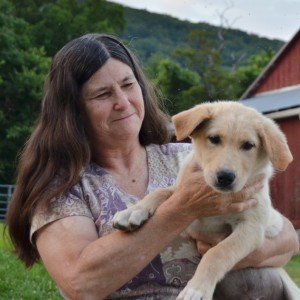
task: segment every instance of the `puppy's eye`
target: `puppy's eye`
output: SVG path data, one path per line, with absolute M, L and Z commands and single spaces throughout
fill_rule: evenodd
M 220 136 L 209 136 L 208 138 L 211 143 L 215 145 L 217 145 L 221 143 L 221 141 Z
M 248 151 L 255 147 L 255 145 L 250 142 L 244 142 L 241 147 L 242 150 Z

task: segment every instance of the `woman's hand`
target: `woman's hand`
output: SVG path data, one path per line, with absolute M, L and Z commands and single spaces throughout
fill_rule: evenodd
M 229 226 L 224 232 L 218 233 L 213 233 L 207 234 L 199 232 L 189 231 L 188 232 L 189 236 L 194 240 L 195 240 L 198 252 L 199 252 L 200 256 L 202 256 L 210 249 L 215 246 L 231 234 L 231 230 Z
M 244 189 L 237 193 L 230 193 L 222 194 L 217 192 L 207 185 L 204 178 L 203 172 L 193 157 L 186 165 L 182 173 L 174 194 L 178 195 L 178 200 L 177 204 L 180 205 L 181 213 L 191 214 L 194 218 L 208 217 L 213 216 L 241 212 L 254 206 L 257 204 L 257 200 L 251 197 L 260 190 L 263 185 L 262 180 L 264 175 L 259 175 L 250 181 Z

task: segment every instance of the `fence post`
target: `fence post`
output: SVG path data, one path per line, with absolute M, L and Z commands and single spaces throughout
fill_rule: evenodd
M 14 185 L 0 184 L 0 221 L 1 221 L 5 220 L 7 211 L 9 206 L 10 200 L 15 186 Z

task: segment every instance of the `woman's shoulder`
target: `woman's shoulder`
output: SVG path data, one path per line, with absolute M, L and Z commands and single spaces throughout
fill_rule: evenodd
M 167 143 L 169 144 L 155 145 L 153 144 L 149 146 L 149 151 L 155 152 L 159 153 L 164 156 L 171 156 L 183 154 L 187 154 L 191 152 L 192 148 L 192 144 L 190 143 Z
M 166 167 L 169 171 L 172 170 L 177 174 L 179 167 L 181 166 L 185 159 L 192 150 L 192 144 L 186 143 L 167 143 L 169 144 L 157 145 L 152 145 L 148 146 L 147 150 L 148 154 L 149 162 L 150 165 L 155 165 L 156 168 L 164 168 Z

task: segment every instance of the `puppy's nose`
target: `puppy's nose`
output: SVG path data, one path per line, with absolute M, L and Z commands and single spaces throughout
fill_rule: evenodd
M 219 188 L 226 189 L 230 189 L 236 177 L 234 173 L 232 171 L 228 170 L 222 170 L 217 173 L 217 185 Z

